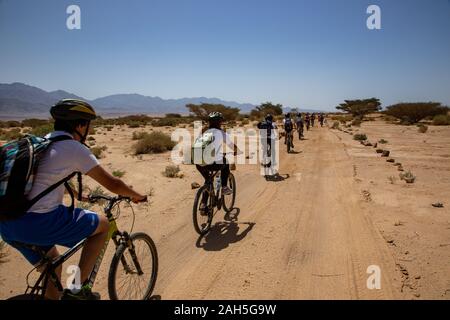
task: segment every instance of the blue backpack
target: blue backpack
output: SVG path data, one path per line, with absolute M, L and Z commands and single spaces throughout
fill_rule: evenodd
M 286 131 L 291 131 L 293 130 L 293 126 L 292 119 L 288 118 L 290 119 L 285 119 L 284 127 Z
M 67 140 L 71 140 L 71 137 L 64 135 L 49 139 L 28 135 L 21 139 L 12 141 L 0 147 L 0 221 L 5 221 L 18 219 L 28 211 L 34 204 L 61 185 L 64 184 L 72 199 L 72 211 L 74 204 L 74 195 L 72 190 L 67 182 L 77 174 L 79 187 L 78 199 L 81 200 L 81 173 L 75 172 L 51 186 L 32 199 L 28 199 L 27 196 L 31 190 L 40 160 L 46 149 L 54 142 Z

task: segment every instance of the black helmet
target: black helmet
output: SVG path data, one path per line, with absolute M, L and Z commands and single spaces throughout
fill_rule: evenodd
M 265 117 L 265 120 L 268 121 L 272 122 L 273 120 L 273 116 L 271 114 L 267 114 Z
M 223 114 L 219 112 L 211 112 L 208 117 L 209 119 L 209 121 L 220 121 L 224 120 Z
M 286 113 L 285 118 L 290 118 L 291 117 L 290 113 Z
M 76 99 L 63 99 L 56 103 L 50 110 L 52 117 L 56 120 L 64 120 L 68 121 L 75 120 L 93 120 L 97 117 L 95 111 L 91 105 L 84 101 Z

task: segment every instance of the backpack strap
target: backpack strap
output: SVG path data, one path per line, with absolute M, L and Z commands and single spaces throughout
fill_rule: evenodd
M 77 175 L 78 185 L 79 190 L 78 195 L 78 200 L 81 201 L 82 197 L 82 177 L 81 172 L 73 172 L 73 173 L 47 188 L 47 189 L 43 191 L 35 197 L 33 199 L 29 200 L 26 206 L 26 211 L 27 211 L 40 200 L 47 195 L 63 184 L 68 192 L 71 198 L 71 203 L 70 210 L 73 211 L 74 209 L 74 201 L 75 197 L 72 189 L 68 183 L 75 175 Z M 73 138 L 67 135 L 61 135 L 47 139 L 52 143 L 56 142 L 69 140 L 73 140 Z

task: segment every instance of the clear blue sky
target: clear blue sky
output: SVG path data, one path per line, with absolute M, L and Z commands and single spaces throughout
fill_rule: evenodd
M 116 0 L 50 1 L 0 0 L 0 83 L 23 82 L 48 90 L 63 89 L 90 99 L 117 93 L 136 93 L 167 98 L 206 96 L 257 104 L 267 100 L 293 107 L 315 108 L 331 110 L 344 99 L 378 96 L 387 105 L 401 101 L 434 100 L 450 105 L 450 0 L 444 0 L 224 0 Z M 380 5 L 382 12 L 382 31 L 369 31 L 366 26 L 366 9 L 371 4 Z M 66 27 L 66 7 L 74 3 L 81 7 L 82 30 L 69 31 Z

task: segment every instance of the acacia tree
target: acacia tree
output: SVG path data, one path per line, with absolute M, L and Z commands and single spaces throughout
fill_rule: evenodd
M 405 124 L 413 124 L 418 122 L 428 117 L 433 117 L 437 115 L 443 114 L 447 114 L 449 108 L 441 105 L 441 103 L 435 102 L 418 102 L 416 103 L 400 103 L 387 107 L 387 109 L 384 113 L 395 117 L 401 120 Z
M 199 105 L 193 104 L 187 104 L 186 107 L 190 112 L 192 114 L 196 117 L 202 120 L 207 121 L 208 119 L 208 115 L 212 112 L 221 112 L 223 115 L 226 121 L 236 120 L 239 114 L 240 110 L 239 108 L 228 107 L 221 104 L 211 104 L 203 103 Z
M 274 104 L 271 102 L 265 102 L 251 111 L 250 115 L 253 117 L 261 117 L 270 114 L 274 115 L 274 116 L 283 114 L 283 106 L 280 104 Z
M 371 99 L 344 100 L 346 101 L 335 108 L 350 114 L 354 117 L 361 119 L 366 115 L 370 113 L 377 112 L 381 110 L 381 101 L 377 98 L 369 98 Z

